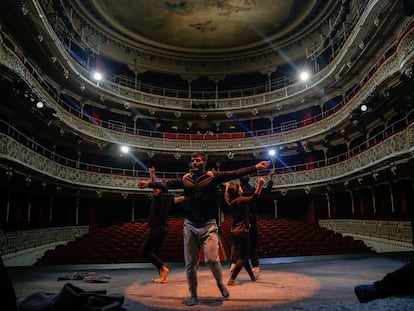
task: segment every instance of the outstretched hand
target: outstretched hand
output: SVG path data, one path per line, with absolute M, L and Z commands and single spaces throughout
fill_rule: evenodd
M 268 168 L 271 164 L 271 160 L 267 160 L 269 161 L 262 161 L 256 164 L 255 168 L 258 170 L 264 169 Z
M 148 186 L 148 182 L 144 181 L 139 181 L 138 184 L 138 188 L 143 189 L 143 188 L 147 188 Z

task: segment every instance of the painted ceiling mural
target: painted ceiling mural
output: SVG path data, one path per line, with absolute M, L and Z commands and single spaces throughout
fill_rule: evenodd
M 217 50 L 259 45 L 264 38 L 279 35 L 286 31 L 300 26 L 301 18 L 313 5 L 315 1 L 289 0 L 196 0 L 191 1 L 123 0 L 93 0 L 93 4 L 103 17 L 109 21 L 117 30 L 138 41 L 156 45 L 160 44 L 166 47 L 170 47 L 186 49 L 198 49 Z

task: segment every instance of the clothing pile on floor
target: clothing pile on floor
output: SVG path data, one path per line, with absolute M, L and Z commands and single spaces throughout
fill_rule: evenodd
M 107 275 L 97 273 L 93 272 L 72 272 L 74 273 L 69 273 L 63 276 L 59 277 L 58 276 L 58 280 L 83 280 L 84 282 L 93 283 L 106 283 L 110 281 L 111 277 Z
M 18 306 L 19 311 L 82 311 L 116 311 L 123 310 L 122 306 L 124 302 L 124 296 L 119 294 L 107 294 L 106 290 L 92 291 L 86 291 L 77 287 L 70 283 L 66 283 L 58 294 L 45 292 L 37 292 L 30 295 L 20 302 Z

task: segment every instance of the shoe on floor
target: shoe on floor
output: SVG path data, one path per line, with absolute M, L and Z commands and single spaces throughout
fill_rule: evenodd
M 187 301 L 187 306 L 192 306 L 197 305 L 198 301 L 197 300 L 197 296 L 191 296 L 188 302 Z
M 354 291 L 360 303 L 364 303 L 373 300 L 381 298 L 380 294 L 377 288 L 373 285 L 360 285 L 356 287 L 355 286 Z

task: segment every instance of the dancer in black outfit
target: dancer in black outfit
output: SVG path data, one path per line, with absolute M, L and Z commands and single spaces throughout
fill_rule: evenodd
M 252 270 L 258 279 L 260 271 L 259 264 L 259 260 L 257 252 L 258 234 L 257 222 L 258 214 L 258 199 L 249 202 L 249 217 L 250 227 L 249 236 L 250 240 L 249 249 L 249 258 L 251 262 Z M 239 178 L 240 184 L 242 191 L 242 195 L 247 197 L 251 196 L 255 192 L 256 188 L 249 184 L 249 176 L 247 175 Z M 231 260 L 231 265 L 230 272 L 232 272 L 235 266 L 239 256 L 236 250 L 235 241 L 232 241 L 230 260 Z M 269 180 L 266 186 L 262 189 L 261 194 L 265 193 L 270 192 L 273 186 L 273 181 L 274 169 L 269 175 Z
M 229 280 L 227 284 L 230 286 L 239 285 L 235 280 L 243 266 L 245 267 L 252 281 L 256 281 L 256 278 L 251 268 L 249 261 L 249 233 L 250 229 L 249 216 L 249 207 L 248 203 L 256 200 L 260 193 L 264 184 L 264 178 L 258 178 L 258 186 L 255 191 L 251 196 L 242 196 L 243 191 L 237 183 L 226 183 L 225 198 L 226 201 L 231 210 L 232 220 L 232 237 L 235 244 L 235 249 L 238 255 L 238 258 Z
M 184 196 L 176 197 L 165 194 L 167 188 L 161 189 L 153 189 L 153 193 L 154 195 L 151 204 L 148 223 L 150 230 L 148 235 L 147 235 L 140 248 L 140 255 L 144 256 L 149 261 L 156 267 L 159 272 L 159 277 L 153 281 L 159 283 L 164 283 L 168 282 L 167 276 L 169 269 L 164 264 L 162 260 L 160 259 L 159 254 L 162 248 L 163 244 L 169 233 L 168 224 L 168 218 L 171 206 L 184 200 Z M 155 168 L 151 166 L 150 171 L 151 182 L 155 182 Z

